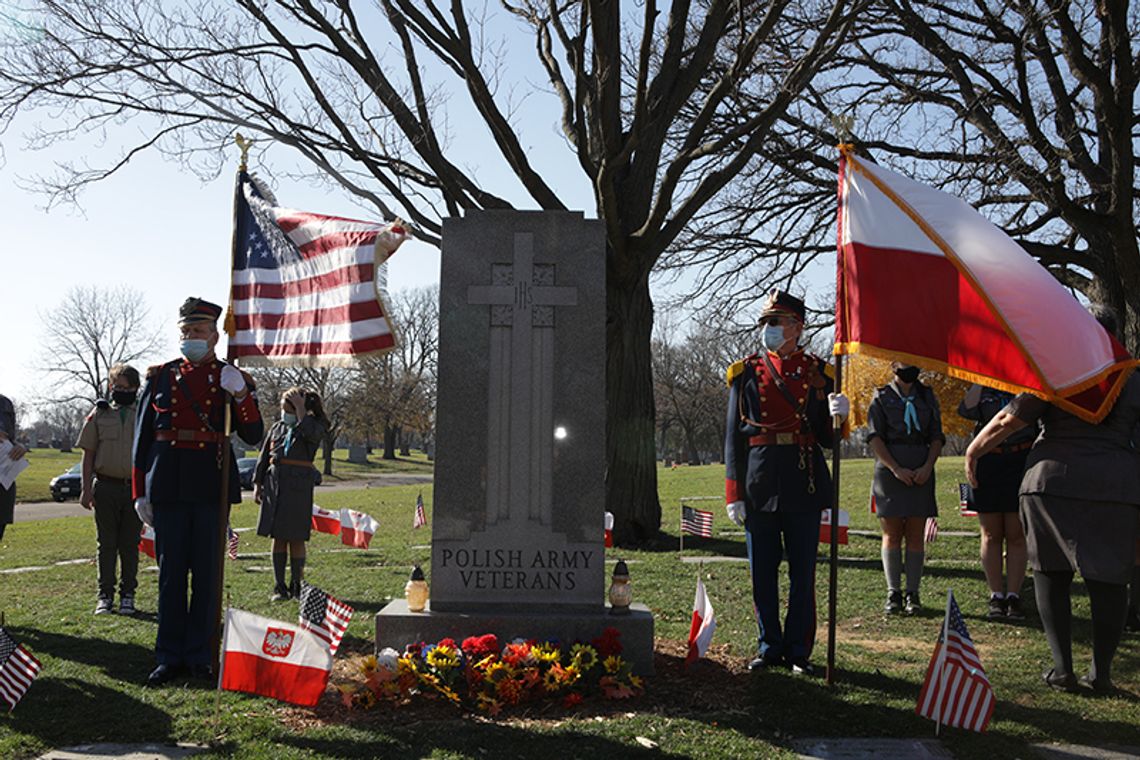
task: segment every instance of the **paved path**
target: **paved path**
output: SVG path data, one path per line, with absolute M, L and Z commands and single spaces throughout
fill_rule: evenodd
M 128 744 L 105 743 L 99 744 L 82 745 L 54 750 L 40 756 L 40 760 L 178 760 L 207 750 L 206 746 L 182 743 L 176 745 L 158 744 Z
M 433 476 L 429 474 L 409 473 L 388 473 L 377 475 L 367 479 L 349 480 L 318 486 L 315 494 L 318 498 L 322 494 L 337 491 L 417 484 L 427 484 L 432 482 Z M 78 501 L 59 502 L 27 502 L 17 503 L 14 518 L 15 522 L 23 522 L 90 515 L 90 512 L 79 505 Z M 252 492 L 244 491 L 243 500 L 252 500 Z

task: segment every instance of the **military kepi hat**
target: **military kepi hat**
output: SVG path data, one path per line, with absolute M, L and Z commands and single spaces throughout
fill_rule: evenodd
M 179 310 L 178 326 L 204 322 L 216 323 L 222 312 L 222 307 L 199 298 L 189 297 L 182 305 Z
M 760 317 L 761 321 L 768 316 L 794 316 L 801 322 L 805 321 L 806 308 L 802 300 L 784 291 L 773 289 L 765 299 L 763 310 Z

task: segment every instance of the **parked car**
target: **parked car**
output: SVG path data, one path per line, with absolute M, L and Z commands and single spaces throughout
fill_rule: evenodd
M 236 462 L 239 474 L 239 479 L 241 487 L 246 490 L 253 490 L 253 478 L 256 465 L 258 459 L 255 457 L 241 457 Z
M 78 498 L 81 492 L 82 484 L 82 462 L 77 462 L 74 466 L 51 480 L 49 485 L 54 501 L 61 502 L 68 498 Z

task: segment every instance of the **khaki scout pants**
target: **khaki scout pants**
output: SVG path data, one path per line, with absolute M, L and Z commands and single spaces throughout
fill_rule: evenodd
M 121 562 L 122 576 L 120 586 L 120 595 L 133 595 L 137 584 L 138 556 L 138 543 L 142 524 L 134 510 L 129 481 L 106 480 L 96 477 L 93 492 L 98 549 L 97 555 L 99 598 L 113 598 L 116 581 L 116 561 Z

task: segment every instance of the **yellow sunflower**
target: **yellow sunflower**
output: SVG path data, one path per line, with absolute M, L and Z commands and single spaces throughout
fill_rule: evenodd
M 427 661 L 428 665 L 441 670 L 445 670 L 453 668 L 457 666 L 459 661 L 458 654 L 454 649 L 444 646 L 440 646 L 431 650 L 427 656 Z
M 606 672 L 611 674 L 616 673 L 620 670 L 623 664 L 622 659 L 614 654 L 605 658 L 603 662 L 603 666 Z
M 375 672 L 378 668 L 378 663 L 376 655 L 368 655 L 360 663 L 359 668 L 363 675 L 368 676 Z
M 571 648 L 570 655 L 575 665 L 584 671 L 590 669 L 596 665 L 598 661 L 598 656 L 597 652 L 592 646 L 585 644 L 576 644 Z
M 493 683 L 498 683 L 511 675 L 511 669 L 505 663 L 497 662 L 490 665 L 487 669 L 486 676 L 487 680 Z

